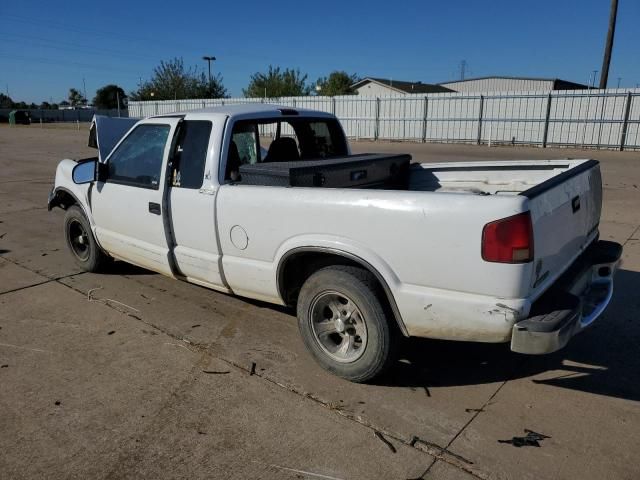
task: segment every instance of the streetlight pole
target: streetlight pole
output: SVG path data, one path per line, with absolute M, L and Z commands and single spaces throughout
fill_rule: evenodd
M 203 60 L 207 61 L 208 65 L 208 72 L 209 92 L 209 96 L 212 96 L 212 90 L 211 92 L 212 87 L 211 66 L 211 62 L 216 60 L 216 56 L 202 56 Z

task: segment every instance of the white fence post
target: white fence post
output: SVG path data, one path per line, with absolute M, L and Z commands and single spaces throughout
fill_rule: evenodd
M 543 130 L 542 147 L 545 148 L 547 147 L 548 135 L 550 119 L 552 96 L 550 92 L 547 96 L 546 110 L 544 128 Z
M 624 114 L 622 130 L 620 139 L 620 143 L 619 150 L 623 152 L 626 142 L 627 138 L 628 124 L 631 107 L 632 97 L 633 99 L 631 92 L 628 92 L 626 97 Z
M 476 143 L 479 145 L 481 144 L 482 136 L 482 122 L 483 118 L 484 100 L 484 96 L 480 95 L 479 109 L 478 118 L 477 141 Z
M 422 130 L 422 134 L 421 138 L 423 144 L 426 142 L 427 127 L 428 113 L 428 97 L 424 96 L 424 109 L 423 113 Z

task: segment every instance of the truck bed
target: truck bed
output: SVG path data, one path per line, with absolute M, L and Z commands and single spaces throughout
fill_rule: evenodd
M 540 186 L 547 187 L 567 177 L 578 173 L 586 167 L 592 166 L 589 160 L 567 160 L 502 161 L 488 162 L 433 163 L 415 164 L 411 166 L 409 181 L 409 190 L 414 191 L 460 193 L 480 195 L 513 195 L 526 194 Z

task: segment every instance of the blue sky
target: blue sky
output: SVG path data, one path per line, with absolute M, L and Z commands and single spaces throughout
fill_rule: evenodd
M 215 55 L 214 71 L 222 74 L 225 85 L 233 96 L 240 95 L 252 72 L 265 70 L 269 64 L 299 68 L 313 81 L 337 68 L 361 75 L 434 83 L 458 78 L 461 60 L 468 62 L 467 76 L 503 75 L 553 77 L 586 83 L 593 69 L 600 71 L 610 0 L 518 0 L 381 2 L 375 1 L 240 1 L 230 2 L 202 1 L 163 2 L 153 1 L 28 1 L 0 2 L 0 91 L 5 92 L 7 84 L 12 99 L 32 102 L 63 100 L 71 86 L 82 89 L 85 78 L 87 95 L 91 99 L 99 86 L 114 82 L 131 92 L 141 79 L 148 78 L 159 61 L 181 55 L 186 64 L 206 68 L 201 55 Z M 623 87 L 634 87 L 640 83 L 640 1 L 621 0 L 609 84 L 615 88 L 619 76 Z

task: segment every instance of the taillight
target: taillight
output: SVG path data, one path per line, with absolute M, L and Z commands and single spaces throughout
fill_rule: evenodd
M 509 263 L 525 263 L 533 260 L 533 232 L 530 213 L 526 212 L 521 214 L 516 215 L 488 223 L 484 226 L 482 236 L 482 258 L 486 261 L 490 262 Z

